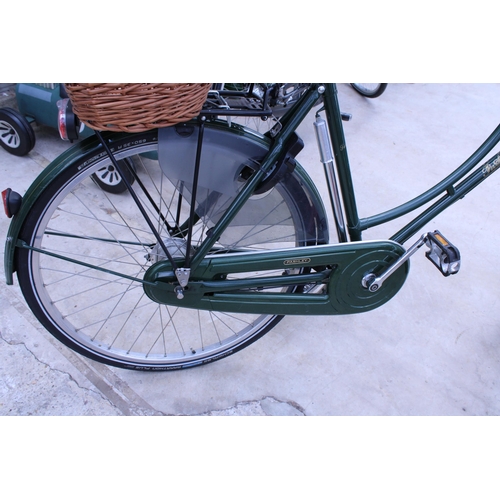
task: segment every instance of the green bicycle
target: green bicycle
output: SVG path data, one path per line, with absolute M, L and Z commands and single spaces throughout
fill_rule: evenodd
M 15 272 L 27 303 L 44 327 L 68 347 L 97 361 L 126 369 L 153 370 L 181 369 L 215 361 L 243 349 L 272 329 L 286 315 L 331 315 L 360 313 L 382 306 L 399 292 L 408 274 L 410 257 L 421 247 L 427 247 L 427 256 L 445 277 L 460 269 L 460 251 L 438 232 L 426 233 L 407 250 L 402 246 L 436 216 L 481 183 L 500 166 L 500 152 L 484 161 L 500 140 L 500 127 L 454 172 L 421 195 L 389 211 L 362 219 L 358 215 L 342 122 L 348 116 L 341 114 L 335 84 L 295 84 L 292 105 L 279 101 L 286 84 L 258 84 L 262 95 L 256 95 L 253 87 L 231 90 L 211 90 L 199 116 L 186 122 L 136 133 L 100 132 L 69 149 L 44 170 L 22 199 L 9 189 L 2 193 L 7 213 L 13 217 L 6 242 L 5 263 L 7 282 L 12 285 Z M 324 167 L 335 228 L 330 235 L 327 211 L 315 185 L 295 158 L 304 146 L 296 129 L 316 105 L 315 127 L 321 159 Z M 119 173 L 122 160 L 133 163 L 134 184 L 127 182 L 131 196 L 116 195 L 101 189 L 92 176 L 111 160 Z M 386 240 L 362 240 L 363 231 L 412 212 L 434 200 L 430 206 Z M 234 123 L 233 118 L 252 116 L 269 119 L 275 106 L 286 110 L 266 135 Z

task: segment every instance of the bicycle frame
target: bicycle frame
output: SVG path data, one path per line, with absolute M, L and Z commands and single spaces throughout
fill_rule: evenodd
M 500 125 L 469 159 L 447 177 L 427 191 L 410 201 L 383 213 L 362 219 L 358 215 L 354 189 L 335 84 L 314 84 L 281 122 L 282 127 L 261 167 L 248 182 L 223 217 L 198 249 L 191 261 L 189 272 L 195 278 L 189 289 L 196 306 L 231 311 L 246 311 L 282 314 L 343 314 L 368 310 L 383 304 L 396 293 L 405 281 L 401 274 L 409 273 L 406 258 L 398 278 L 385 291 L 384 296 L 373 297 L 361 290 L 361 274 L 366 272 L 365 266 L 381 266 L 370 261 L 372 253 L 380 252 L 385 266 L 391 265 L 403 255 L 402 244 L 414 235 L 431 219 L 476 187 L 500 166 L 500 152 L 478 168 L 479 163 L 500 140 Z M 292 251 L 262 252 L 256 255 L 206 257 L 210 250 L 238 212 L 276 163 L 278 157 L 291 135 L 317 102 L 322 94 L 339 186 L 329 185 L 331 193 L 339 189 L 350 242 L 361 242 L 363 231 L 400 217 L 421 207 L 430 201 L 436 200 L 434 204 L 414 219 L 385 242 L 360 243 L 352 248 L 350 244 L 320 246 L 320 250 L 309 248 L 297 248 Z M 229 269 L 239 272 L 261 269 L 279 269 L 288 261 L 296 266 L 302 264 L 314 269 L 330 268 L 329 272 L 319 271 L 314 278 L 301 275 L 257 280 L 212 283 L 216 268 L 218 273 L 227 274 Z M 156 283 L 155 287 L 145 287 L 146 292 L 152 299 L 162 303 L 171 303 L 173 275 L 161 263 L 148 272 L 148 279 Z M 265 300 L 261 294 L 244 290 L 269 285 L 326 285 L 327 295 L 301 294 L 265 294 Z M 342 276 L 350 261 L 357 259 L 362 262 L 349 280 L 342 284 Z M 342 292 L 357 299 L 337 301 L 335 297 Z M 208 292 L 214 293 L 210 299 L 201 299 Z M 336 208 L 332 202 L 332 209 L 337 220 Z M 334 175 L 326 180 L 333 183 Z M 361 307 L 356 300 L 365 303 Z M 347 290 L 339 293 L 342 286 Z M 382 247 L 388 244 L 393 246 L 389 248 Z M 351 251 L 350 259 L 345 256 Z
M 302 97 L 293 110 L 282 121 L 282 129 L 275 138 L 273 146 L 264 160 L 261 167 L 249 181 L 197 252 L 191 263 L 191 268 L 196 269 L 234 217 L 266 175 L 271 171 L 284 145 L 293 133 L 317 102 L 318 98 L 323 95 L 324 105 L 337 172 L 350 241 L 361 241 L 363 231 L 398 218 L 417 209 L 441 196 L 436 202 L 388 239 L 402 244 L 417 233 L 425 224 L 476 187 L 500 167 L 500 152 L 478 168 L 479 163 L 500 141 L 500 124 L 474 154 L 452 173 L 426 192 L 407 202 L 383 213 L 360 219 L 358 214 L 354 188 L 352 180 L 340 109 L 335 84 L 314 84 Z
M 335 155 L 341 191 L 343 196 L 349 232 L 352 240 L 356 241 L 361 239 L 362 232 L 368 229 L 385 223 L 405 215 L 442 196 L 439 200 L 405 226 L 389 239 L 402 244 L 417 233 L 425 224 L 476 187 L 497 169 L 500 167 L 500 152 L 492 157 L 488 162 L 476 168 L 480 161 L 500 142 L 500 124 L 488 138 L 462 165 L 432 188 L 411 200 L 399 206 L 380 214 L 361 219 L 358 217 L 347 152 L 340 116 L 340 112 L 336 95 L 337 91 L 333 84 L 325 84 L 325 105 L 332 143 Z M 467 177 L 464 177 L 475 168 L 477 169 Z
M 335 84 L 312 84 L 295 105 L 281 120 L 281 130 L 275 135 L 271 146 L 259 169 L 251 176 L 223 216 L 214 226 L 191 258 L 188 269 L 182 268 L 183 262 L 175 263 L 187 277 L 185 285 L 180 279 L 171 260 L 164 260 L 152 265 L 143 278 L 134 280 L 141 282 L 147 295 L 156 302 L 194 308 L 267 314 L 347 314 L 367 311 L 384 304 L 397 293 L 403 284 L 410 267 L 406 260 L 376 294 L 361 283 L 368 273 L 381 272 L 399 260 L 406 253 L 402 244 L 414 235 L 431 219 L 476 187 L 500 166 L 500 152 L 482 165 L 478 165 L 500 140 L 500 125 L 469 159 L 451 174 L 429 190 L 405 204 L 380 214 L 360 219 L 358 213 Z M 337 244 L 300 247 L 277 251 L 242 252 L 214 255 L 209 254 L 219 238 L 261 183 L 271 174 L 285 147 L 299 125 L 314 107 L 322 95 L 327 122 L 349 241 Z M 437 201 L 386 241 L 362 241 L 362 233 L 367 229 L 395 219 L 421 207 L 433 199 Z M 18 240 L 18 232 L 23 219 L 16 221 L 9 233 L 6 249 L 6 273 L 8 282 L 12 273 L 14 246 L 40 251 Z M 218 278 L 227 274 L 266 270 L 284 271 L 291 272 L 271 277 L 227 280 Z M 322 287 L 324 294 L 293 293 L 297 287 Z M 290 293 L 263 292 L 259 290 L 289 287 Z M 331 184 L 331 190 L 338 189 Z M 307 272 L 295 273 L 301 269 Z

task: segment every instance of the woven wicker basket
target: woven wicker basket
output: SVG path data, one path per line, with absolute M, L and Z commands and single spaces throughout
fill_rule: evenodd
M 94 84 L 74 83 L 66 83 L 65 87 L 72 103 L 74 111 L 81 121 L 94 130 L 105 130 L 131 132 L 140 132 L 156 128 L 169 126 L 189 120 L 199 114 L 208 94 L 211 84 L 177 83 L 150 84 L 144 83 L 133 84 L 125 83 L 98 83 Z

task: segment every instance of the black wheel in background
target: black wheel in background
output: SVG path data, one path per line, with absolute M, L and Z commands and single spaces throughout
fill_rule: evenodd
M 371 98 L 375 98 L 380 96 L 384 92 L 387 87 L 388 83 L 351 83 L 351 86 L 360 94 L 366 97 Z
M 23 156 L 29 153 L 35 145 L 36 139 L 32 128 L 24 116 L 12 108 L 2 108 L 0 111 L 0 145 L 11 154 L 18 156 Z
M 109 165 L 104 166 L 95 172 L 91 177 L 103 190 L 115 194 L 119 194 L 126 191 L 127 188 L 121 176 L 110 161 Z M 129 183 L 133 184 L 135 180 L 133 173 L 136 170 L 134 165 L 130 158 L 125 158 L 118 162 Z

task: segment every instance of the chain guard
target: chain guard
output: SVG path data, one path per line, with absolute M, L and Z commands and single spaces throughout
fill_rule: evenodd
M 159 262 L 150 268 L 145 275 L 144 291 L 151 299 L 161 304 L 199 309 L 256 314 L 320 315 L 352 314 L 369 311 L 381 306 L 393 297 L 403 285 L 409 270 L 408 261 L 391 276 L 380 290 L 374 293 L 363 286 L 363 277 L 369 273 L 380 273 L 404 254 L 404 247 L 392 241 L 368 241 L 364 242 L 294 248 L 288 250 L 207 257 L 191 276 L 190 282 L 184 291 L 182 300 L 178 299 L 175 291 L 178 283 L 168 261 Z M 276 280 L 284 287 L 289 286 L 281 272 L 288 267 L 312 271 L 301 275 L 304 279 L 303 286 L 314 282 L 317 290 L 322 288 L 322 293 L 275 293 L 258 290 L 258 283 L 251 291 L 248 286 L 237 289 L 234 274 L 265 270 L 276 270 Z M 298 286 L 294 275 L 290 275 L 290 285 Z M 230 280 L 224 279 L 229 273 L 234 277 Z M 315 271 L 326 268 L 332 272 Z

